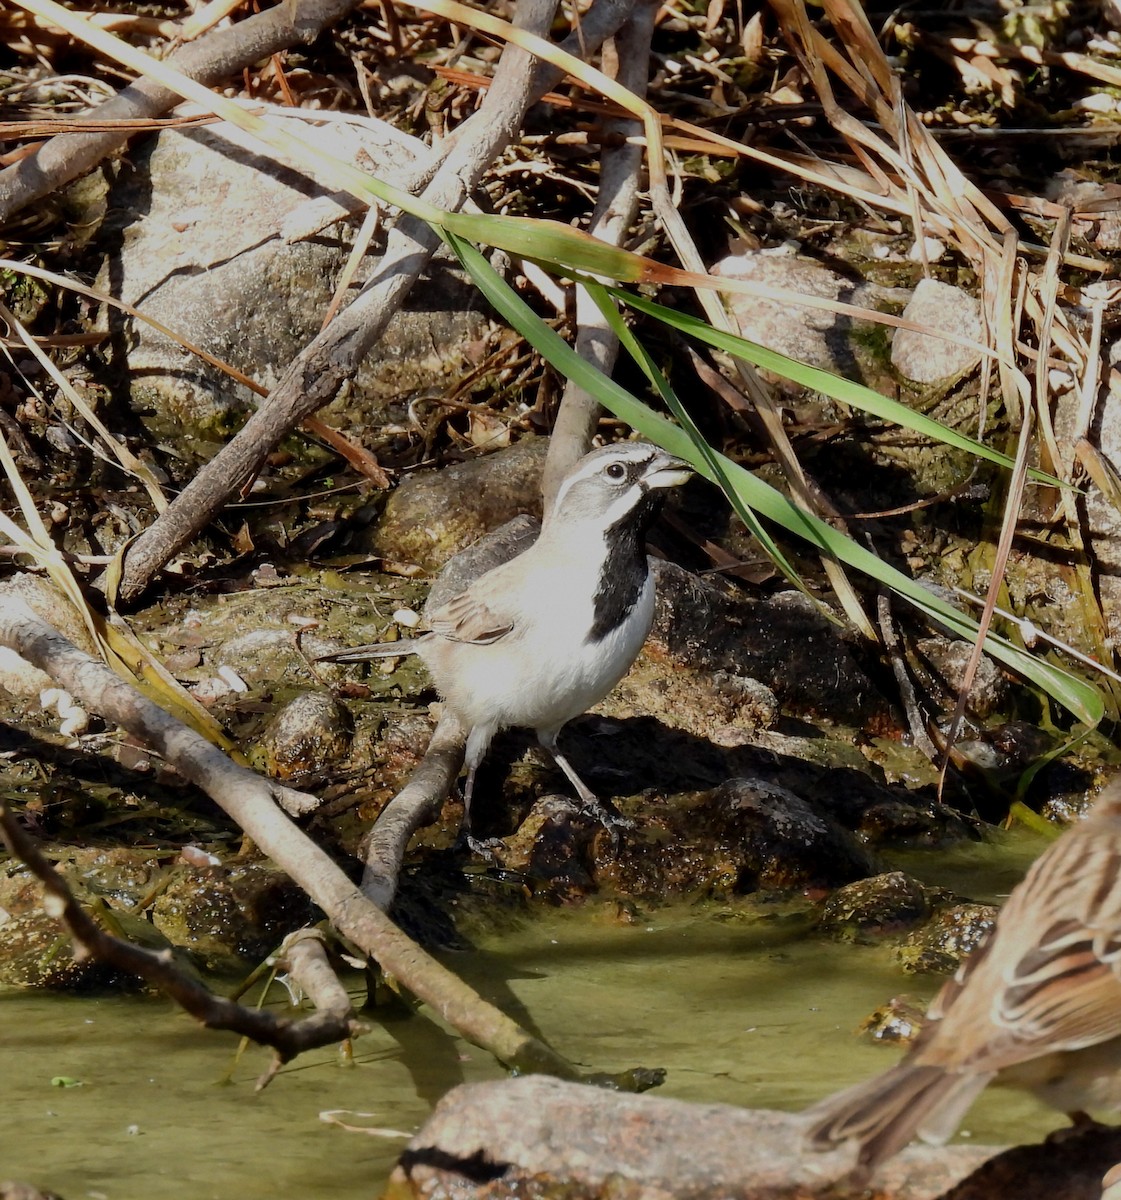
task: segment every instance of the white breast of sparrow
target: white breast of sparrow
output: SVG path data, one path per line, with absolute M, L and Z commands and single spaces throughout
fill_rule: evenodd
M 1050 846 L 1010 895 L 987 938 L 936 996 L 921 1034 L 902 1061 L 882 1075 L 827 1098 L 808 1111 L 813 1121 L 807 1137 L 814 1148 L 825 1149 L 851 1139 L 859 1143 L 857 1183 L 917 1135 L 936 1144 L 950 1137 L 976 1096 L 992 1081 L 1026 1088 L 1049 1104 L 1077 1118 L 1085 1110 L 1121 1110 L 1121 785 L 1111 785 L 1084 819 Z
M 583 457 L 562 481 L 536 541 L 521 554 L 485 573 L 451 599 L 426 614 L 427 633 L 410 641 L 359 647 L 326 657 L 339 662 L 416 652 L 423 659 L 442 698 L 467 731 L 463 835 L 470 835 L 470 809 L 476 772 L 495 733 L 508 726 L 529 727 L 573 785 L 583 805 L 610 826 L 618 818 L 583 782 L 557 747 L 557 734 L 567 722 L 600 701 L 629 669 L 647 637 L 653 617 L 654 586 L 645 551 L 645 535 L 665 489 L 683 484 L 692 472 L 685 462 L 650 444 L 629 442 L 598 449 Z

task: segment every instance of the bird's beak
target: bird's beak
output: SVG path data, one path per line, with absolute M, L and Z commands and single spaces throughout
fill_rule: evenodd
M 685 461 L 662 451 L 651 463 L 644 476 L 643 480 L 648 488 L 667 488 L 679 486 L 687 481 L 694 473 L 693 468 Z

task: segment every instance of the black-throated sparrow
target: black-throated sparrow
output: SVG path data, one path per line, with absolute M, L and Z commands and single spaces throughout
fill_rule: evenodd
M 653 618 L 654 584 L 648 567 L 644 536 L 666 488 L 680 485 L 693 473 L 687 463 L 650 444 L 629 442 L 597 449 L 580 460 L 562 482 L 534 543 L 522 553 L 481 575 L 458 594 L 424 614 L 428 632 L 412 640 L 356 648 L 327 656 L 332 661 L 355 661 L 417 652 L 424 661 L 443 699 L 467 731 L 463 832 L 469 835 L 471 802 L 476 771 L 497 731 L 510 726 L 529 727 L 578 792 L 582 804 L 610 826 L 614 818 L 559 751 L 556 738 L 563 725 L 601 700 L 628 670 L 646 639 Z
M 855 1185 L 917 1135 L 931 1142 L 946 1141 L 981 1091 L 992 1081 L 1029 1090 L 1048 1104 L 1070 1114 L 1097 1109 L 1121 1110 L 1121 785 L 1112 784 L 1087 815 L 1047 849 L 1008 898 L 987 938 L 944 986 L 930 1007 L 926 1024 L 904 1060 L 880 1075 L 821 1101 L 810 1110 L 809 1145 L 823 1150 L 852 1138 L 859 1145 Z

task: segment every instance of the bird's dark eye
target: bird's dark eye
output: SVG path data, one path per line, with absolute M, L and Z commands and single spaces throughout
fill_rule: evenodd
M 608 477 L 615 481 L 619 481 L 625 478 L 626 474 L 626 470 L 622 463 L 615 462 L 610 464 L 605 468 L 605 472 Z

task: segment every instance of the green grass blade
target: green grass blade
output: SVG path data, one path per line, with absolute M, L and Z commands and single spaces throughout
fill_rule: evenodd
M 1014 464 L 1009 457 L 993 449 L 861 384 L 846 379 L 831 372 L 805 364 L 743 338 L 714 328 L 702 320 L 659 304 L 621 289 L 612 287 L 607 290 L 623 303 L 696 339 L 870 414 L 910 429 L 924 436 L 985 459 L 1010 470 Z M 1041 471 L 1031 470 L 1030 474 L 1035 481 L 1057 487 L 1072 486 Z

